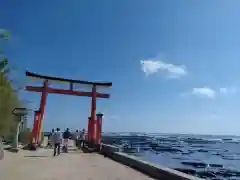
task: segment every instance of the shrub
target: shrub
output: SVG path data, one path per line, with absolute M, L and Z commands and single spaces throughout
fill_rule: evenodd
M 24 144 L 30 143 L 29 142 L 31 136 L 31 132 L 30 128 L 28 128 L 24 130 L 19 133 L 19 142 L 23 143 Z

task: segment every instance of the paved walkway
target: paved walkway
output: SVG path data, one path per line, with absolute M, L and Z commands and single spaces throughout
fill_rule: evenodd
M 52 155 L 52 150 L 48 149 L 41 149 L 35 152 L 25 151 L 21 151 L 15 155 L 6 151 L 4 159 L 0 161 L 0 179 L 3 180 L 69 180 L 132 180 L 152 180 L 152 179 L 126 166 L 120 164 L 102 156 L 97 154 L 89 154 L 83 153 L 79 151 L 71 151 L 67 154 L 61 154 L 60 156 L 54 157 Z

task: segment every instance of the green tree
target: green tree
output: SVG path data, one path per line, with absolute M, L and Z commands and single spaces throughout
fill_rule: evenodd
M 16 117 L 12 115 L 12 110 L 17 107 L 22 107 L 22 105 L 19 100 L 18 95 L 16 91 L 14 91 L 12 84 L 8 77 L 10 70 L 8 63 L 8 59 L 4 56 L 3 47 L 3 45 L 4 41 L 9 39 L 9 34 L 7 31 L 3 30 L 0 29 L 0 136 L 4 136 L 6 138 L 10 138 L 11 140 L 14 136 L 16 129 L 17 121 Z

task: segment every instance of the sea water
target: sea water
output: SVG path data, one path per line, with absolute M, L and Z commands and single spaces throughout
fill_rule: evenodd
M 130 133 L 126 134 L 104 135 L 104 142 L 119 146 L 123 152 L 136 156 L 140 159 L 171 168 L 196 176 L 207 179 L 240 179 L 240 137 L 234 136 L 222 136 L 204 135 L 200 135 L 158 134 L 136 134 Z

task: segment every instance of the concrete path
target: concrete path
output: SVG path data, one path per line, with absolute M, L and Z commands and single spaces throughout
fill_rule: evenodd
M 80 180 L 78 179 L 85 180 L 152 180 L 152 179 L 126 166 L 120 164 L 102 156 L 97 154 L 89 154 L 83 153 L 79 151 L 71 151 L 67 154 L 62 154 L 59 156 L 53 158 L 51 149 L 41 149 L 35 152 L 21 151 L 15 155 L 6 151 L 4 159 L 0 161 L 0 179 L 3 180 Z

